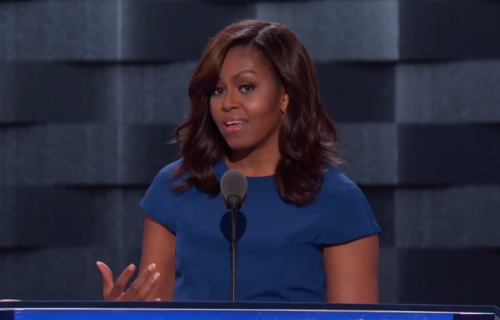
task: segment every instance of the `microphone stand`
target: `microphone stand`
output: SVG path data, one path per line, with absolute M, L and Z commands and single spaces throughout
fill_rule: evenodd
M 237 210 L 231 210 L 232 233 L 231 244 L 231 256 L 232 278 L 232 301 L 235 302 L 236 300 L 236 252 L 237 248 L 236 231 L 236 226 Z
M 232 196 L 228 198 L 228 206 L 231 212 L 231 227 L 232 231 L 231 238 L 231 262 L 232 276 L 231 280 L 232 284 L 232 302 L 236 302 L 236 266 L 237 238 L 236 234 L 237 218 L 237 214 L 241 206 L 241 201 L 240 197 L 236 196 Z

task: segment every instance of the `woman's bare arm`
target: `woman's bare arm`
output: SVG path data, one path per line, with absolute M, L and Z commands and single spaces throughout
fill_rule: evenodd
M 379 236 L 375 235 L 341 245 L 328 247 L 324 249 L 324 261 L 327 284 L 327 301 L 334 303 L 378 303 L 378 273 L 379 251 Z
M 152 263 L 156 264 L 156 272 L 160 273 L 158 281 L 147 300 L 152 301 L 159 298 L 162 301 L 171 301 L 173 298 L 173 293 L 175 278 L 175 249 L 176 237 L 166 227 L 145 215 L 144 226 L 142 252 L 140 268 L 140 273 Z

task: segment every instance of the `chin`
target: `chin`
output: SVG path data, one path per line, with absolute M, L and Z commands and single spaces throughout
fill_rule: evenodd
M 241 151 L 250 150 L 253 148 L 253 144 L 248 141 L 244 141 L 243 139 L 226 139 L 226 142 L 230 148 L 233 152 L 237 152 Z

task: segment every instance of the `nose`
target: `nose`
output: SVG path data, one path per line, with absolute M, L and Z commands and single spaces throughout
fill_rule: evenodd
M 231 111 L 233 109 L 239 108 L 240 102 L 237 93 L 232 90 L 227 90 L 222 105 L 222 111 L 227 112 Z

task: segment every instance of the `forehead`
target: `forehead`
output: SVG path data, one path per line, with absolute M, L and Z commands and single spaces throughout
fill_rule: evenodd
M 221 70 L 221 78 L 230 77 L 234 75 L 243 70 L 250 70 L 254 71 L 258 74 L 264 74 L 268 69 L 264 59 L 261 54 L 257 50 L 250 46 L 246 46 L 244 47 L 239 47 L 231 48 L 228 52 L 224 60 Z

